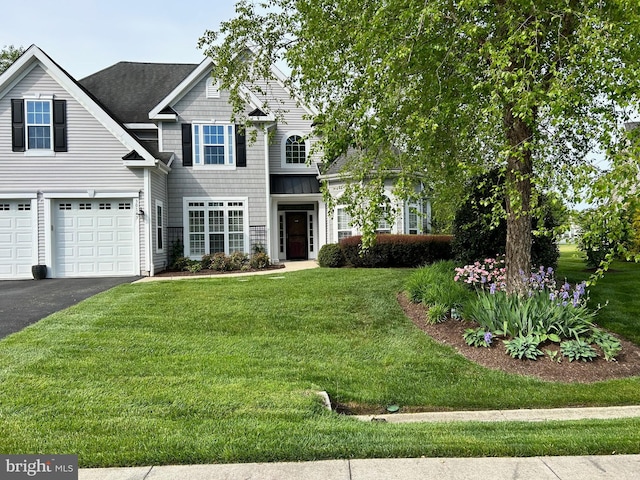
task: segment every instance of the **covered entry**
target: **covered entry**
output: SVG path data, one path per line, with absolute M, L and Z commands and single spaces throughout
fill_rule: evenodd
M 316 257 L 317 235 L 317 207 L 315 203 L 307 204 L 278 204 L 279 258 L 283 260 L 306 260 Z

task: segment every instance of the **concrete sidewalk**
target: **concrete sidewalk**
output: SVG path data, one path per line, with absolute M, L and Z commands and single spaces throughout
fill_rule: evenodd
M 303 261 L 291 261 L 281 262 L 284 268 L 278 269 L 271 269 L 249 272 L 240 272 L 197 275 L 168 275 L 148 277 L 144 277 L 134 283 L 143 283 L 155 281 L 169 281 L 208 278 L 223 278 L 242 277 L 260 275 L 271 275 L 275 278 L 285 273 L 316 268 L 320 267 L 315 260 L 305 260 Z
M 435 458 L 338 460 L 292 463 L 269 463 L 143 467 L 104 469 L 80 469 L 79 480 L 295 480 L 410 480 L 426 479 L 467 480 L 591 480 L 602 479 L 631 480 L 640 478 L 640 455 L 612 456 L 538 457 L 516 458 Z

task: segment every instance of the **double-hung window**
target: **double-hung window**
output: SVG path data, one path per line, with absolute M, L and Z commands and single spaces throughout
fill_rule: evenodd
M 193 124 L 193 157 L 195 166 L 231 167 L 235 167 L 234 155 L 235 145 L 235 133 L 233 124 Z
M 336 222 L 337 240 L 339 241 L 343 239 L 348 237 L 353 236 L 353 230 L 352 221 L 351 217 L 344 207 L 338 207 L 336 210 Z
M 47 100 L 26 100 L 26 115 L 27 137 L 27 148 L 30 150 L 52 150 L 52 114 L 51 101 Z
M 195 199 L 185 199 L 187 216 L 185 220 L 186 234 L 185 245 L 188 249 L 185 255 L 196 258 L 206 254 L 242 252 L 247 252 L 248 225 L 247 204 L 246 199 L 209 199 L 205 200 Z
M 67 123 L 66 100 L 53 98 L 53 96 L 39 95 L 35 97 L 11 99 L 11 126 L 12 152 L 24 152 L 28 155 L 52 155 L 56 152 L 67 152 Z

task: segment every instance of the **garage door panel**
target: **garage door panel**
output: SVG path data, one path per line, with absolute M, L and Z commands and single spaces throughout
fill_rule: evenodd
M 84 243 L 89 243 L 94 244 L 96 240 L 96 232 L 78 232 L 77 237 L 77 242 L 81 244 Z
M 117 203 L 112 200 L 88 201 L 64 201 L 69 207 L 62 210 L 55 206 L 56 218 L 56 276 L 103 276 L 132 275 L 136 273 L 135 263 L 134 236 L 134 216 L 132 210 L 123 210 L 106 207 Z
M 98 232 L 98 239 L 99 243 L 110 243 L 114 242 L 115 238 L 114 233 L 113 231 L 108 231 L 106 232 Z M 118 240 L 122 240 L 122 239 L 118 237 Z
M 0 211 L 0 279 L 10 279 L 31 278 L 31 266 L 34 262 L 34 255 L 35 251 L 34 238 L 35 221 L 34 213 L 31 209 L 31 200 L 27 199 L 19 200 L 2 200 Z
M 88 217 L 83 215 L 83 216 L 77 218 L 77 227 L 80 228 L 89 228 L 91 229 L 95 228 L 96 222 L 98 220 L 92 217 Z

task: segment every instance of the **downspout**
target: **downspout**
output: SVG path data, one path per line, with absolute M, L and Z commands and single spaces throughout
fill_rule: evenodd
M 151 186 L 151 173 L 149 168 L 144 168 L 144 214 L 141 219 L 144 223 L 145 241 L 145 269 L 149 276 L 154 276 L 154 272 L 152 252 L 153 245 L 152 236 L 152 227 L 151 223 L 152 215 Z

